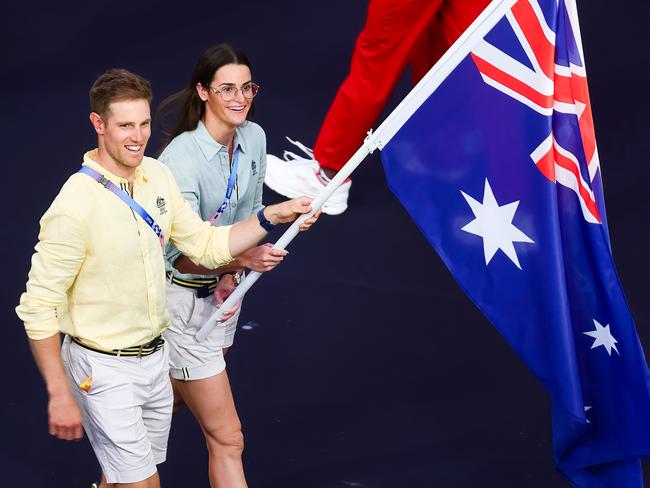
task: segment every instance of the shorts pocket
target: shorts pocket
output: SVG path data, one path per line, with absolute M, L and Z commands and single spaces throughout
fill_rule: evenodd
M 171 322 L 170 329 L 180 332 L 187 328 L 191 321 L 195 306 L 195 296 L 193 290 L 183 288 L 177 285 L 167 284 L 167 307 Z
M 92 388 L 94 379 L 93 374 L 93 367 L 86 354 L 78 350 L 82 347 L 75 344 L 70 344 L 66 351 L 66 355 L 64 358 L 64 364 L 77 389 L 87 394 Z

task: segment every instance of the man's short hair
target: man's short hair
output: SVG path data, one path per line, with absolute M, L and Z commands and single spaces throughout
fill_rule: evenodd
M 152 96 L 151 85 L 147 80 L 140 76 L 125 69 L 117 69 L 113 68 L 106 71 L 95 81 L 91 88 L 89 93 L 91 110 L 103 117 L 106 115 L 110 104 L 117 101 L 130 100 L 137 100 L 144 99 L 151 104 Z

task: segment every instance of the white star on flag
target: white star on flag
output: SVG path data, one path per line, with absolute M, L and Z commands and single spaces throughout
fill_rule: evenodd
M 599 346 L 603 346 L 607 350 L 607 354 L 611 356 L 611 350 L 613 349 L 620 355 L 615 344 L 618 342 L 611 334 L 609 324 L 603 327 L 597 320 L 593 319 L 596 329 L 593 331 L 583 332 L 583 334 L 587 335 L 595 339 L 591 347 L 593 349 Z
M 463 231 L 482 237 L 483 242 L 486 267 L 500 248 L 512 262 L 521 270 L 521 267 L 513 243 L 518 242 L 535 243 L 512 223 L 519 201 L 512 202 L 502 206 L 498 205 L 489 183 L 486 178 L 483 201 L 479 202 L 465 193 L 461 192 L 470 207 L 476 218 L 463 227 Z
M 591 423 L 586 417 L 586 413 L 593 407 L 591 406 L 584 406 L 585 416 L 585 417 L 587 423 Z

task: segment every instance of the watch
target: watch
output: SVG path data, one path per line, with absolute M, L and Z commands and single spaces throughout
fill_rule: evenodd
M 238 286 L 241 282 L 243 278 L 243 272 L 235 271 L 231 272 L 227 272 L 222 274 L 222 276 L 227 275 L 232 275 L 235 286 Z
M 267 207 L 262 207 L 257 213 L 257 217 L 261 226 L 267 231 L 272 231 L 275 227 L 275 225 L 270 222 L 265 216 L 264 213 L 264 209 Z

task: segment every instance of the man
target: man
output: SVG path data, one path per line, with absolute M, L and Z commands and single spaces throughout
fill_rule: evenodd
M 155 488 L 160 486 L 156 465 L 165 459 L 172 409 L 172 391 L 168 375 L 167 352 L 160 335 L 169 322 L 165 306 L 165 274 L 162 245 L 169 240 L 197 264 L 212 268 L 228 263 L 234 256 L 255 245 L 276 223 L 289 222 L 310 210 L 309 199 L 302 198 L 263 208 L 259 213 L 233 226 L 213 227 L 200 219 L 183 199 L 168 168 L 143 154 L 151 132 L 150 104 L 152 96 L 148 81 L 125 70 L 108 70 L 97 79 L 90 91 L 91 121 L 98 136 L 98 148 L 85 154 L 82 170 L 69 178 L 43 218 L 26 290 L 16 311 L 24 322 L 32 352 L 46 384 L 49 397 L 48 413 L 50 434 L 65 440 L 79 440 L 85 428 L 103 472 L 101 487 Z M 316 220 L 313 216 L 300 227 L 304 230 Z M 58 332 L 66 334 L 62 349 Z M 234 309 L 225 312 L 224 320 L 233 315 Z
M 298 142 L 291 141 L 307 154 L 305 159 L 285 150 L 285 160 L 268 154 L 265 183 L 276 192 L 288 197 L 303 195 L 316 196 L 360 147 L 367 133 L 383 109 L 402 74 L 410 63 L 413 84 L 417 83 L 483 10 L 489 4 L 489 0 L 370 0 L 365 25 L 356 42 L 348 76 L 340 87 L 321 126 L 313 151 Z M 321 208 L 324 213 L 337 216 L 346 210 L 351 181 L 348 177 L 334 192 Z

